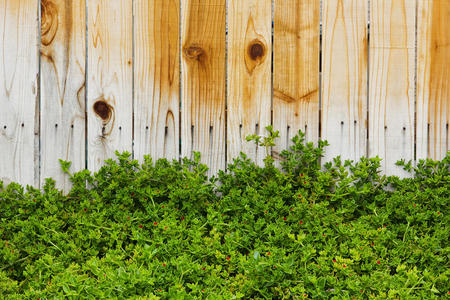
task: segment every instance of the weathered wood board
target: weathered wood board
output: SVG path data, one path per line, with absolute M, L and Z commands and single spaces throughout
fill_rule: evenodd
M 227 161 L 232 161 L 232 159 L 238 157 L 241 151 L 245 153 L 251 158 L 261 164 L 267 154 L 264 147 L 258 147 L 252 142 L 246 142 L 246 136 L 253 134 L 261 135 L 265 133 L 264 128 L 271 124 L 271 56 L 272 50 L 271 43 L 272 4 L 271 0 L 251 0 L 247 1 L 231 0 L 228 7 L 227 80 L 228 84 L 227 101 Z
M 71 161 L 71 173 L 85 168 L 85 53 L 86 43 L 85 38 L 86 30 L 85 17 L 86 5 L 85 0 L 41 0 L 41 77 L 40 82 L 41 90 L 41 124 L 40 139 L 41 173 L 40 177 L 42 186 L 45 179 L 50 177 L 56 180 L 57 187 L 66 191 L 70 189 L 69 176 L 64 174 L 59 163 L 59 159 Z
M 201 151 L 202 161 L 208 165 L 212 174 L 225 167 L 225 73 L 226 61 L 225 56 L 226 0 L 185 0 L 182 4 L 182 71 L 181 130 L 181 157 L 191 157 L 193 151 Z
M 144 155 L 149 154 L 155 159 L 161 158 L 178 159 L 179 155 L 179 123 L 180 79 L 179 52 L 180 0 L 135 0 L 135 72 L 134 135 L 135 139 L 134 150 L 135 159 L 142 159 Z
M 32 0 L 13 1 L 9 0 L 0 0 L 0 180 L 7 184 L 12 181 L 35 186 L 39 186 L 39 175 L 38 136 L 36 140 L 34 135 L 38 133 L 38 84 L 39 38 L 38 1 Z
M 431 158 L 436 159 L 442 159 L 449 150 L 450 137 L 448 125 L 450 121 L 450 1 L 446 0 L 418 0 L 418 6 L 417 59 L 417 159 Z
M 115 157 L 114 150 L 129 151 L 138 159 L 149 153 L 154 159 L 192 157 L 194 150 L 202 153 L 202 162 L 210 167 L 209 175 L 215 174 L 242 151 L 261 165 L 267 151 L 244 139 L 251 134 L 266 135 L 265 127 L 271 123 L 281 136 L 271 153 L 276 157 L 291 144 L 290 139 L 300 130 L 306 133 L 307 142 L 317 142 L 319 137 L 330 142 L 324 162 L 339 155 L 344 159 L 356 160 L 365 155 L 383 157 L 382 170 L 389 175 L 408 175 L 394 164 L 400 159 L 411 160 L 425 158 L 442 159 L 450 149 L 450 1 L 443 0 L 115 0 L 0 0 L 0 180 L 41 186 L 48 177 L 55 179 L 58 187 L 66 191 L 71 187 L 68 177 L 62 173 L 58 159 L 72 161 L 72 173 L 87 167 L 96 172 L 106 159 Z M 320 23 L 322 19 L 322 37 L 320 41 Z
M 278 151 L 286 149 L 291 138 L 300 130 L 306 133 L 307 142 L 317 142 L 319 134 L 319 51 L 320 43 L 319 39 L 320 23 L 320 0 L 274 0 L 274 18 L 273 55 L 274 59 L 273 66 L 273 128 L 280 131 L 280 137 L 274 150 Z
M 414 95 L 415 83 L 415 34 L 416 2 L 408 0 L 370 0 L 370 31 L 369 72 L 369 157 L 377 155 L 383 159 L 382 168 L 388 175 L 406 176 L 406 174 L 400 167 L 395 166 L 395 162 L 401 159 L 409 160 L 414 158 L 414 125 L 415 99 Z
M 331 145 L 326 149 L 324 161 L 329 161 L 340 154 L 342 159 L 358 160 L 362 156 L 366 156 L 367 144 L 367 64 L 368 38 L 367 34 L 368 12 L 368 0 L 329 0 L 323 2 L 322 65 L 322 82 L 321 86 L 322 92 L 321 110 L 322 116 L 322 133 L 321 138 L 327 140 Z
M 133 128 L 133 108 L 132 89 L 133 81 L 132 77 L 133 55 L 132 45 L 133 41 L 133 12 L 132 1 L 126 0 L 88 0 L 88 62 L 87 73 L 88 77 L 87 96 L 88 140 L 87 150 L 88 156 L 88 169 L 97 171 L 105 159 L 115 157 L 114 150 L 132 152 Z

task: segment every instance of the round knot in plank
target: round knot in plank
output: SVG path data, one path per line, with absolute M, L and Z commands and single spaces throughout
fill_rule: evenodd
M 184 50 L 184 54 L 188 59 L 192 60 L 203 61 L 206 56 L 206 51 L 201 47 L 196 45 L 192 45 L 188 47 L 185 47 Z
M 251 75 L 252 73 L 255 68 L 263 63 L 267 55 L 266 54 L 266 47 L 264 43 L 259 39 L 254 39 L 248 44 L 245 57 L 245 62 L 247 69 L 247 70 Z
M 106 101 L 102 100 L 99 100 L 94 103 L 93 108 L 94 111 L 103 121 L 105 123 L 109 121 L 111 117 L 113 109 Z
M 265 46 L 259 41 L 254 41 L 248 48 L 248 53 L 251 59 L 255 60 L 259 60 L 263 58 L 265 54 Z

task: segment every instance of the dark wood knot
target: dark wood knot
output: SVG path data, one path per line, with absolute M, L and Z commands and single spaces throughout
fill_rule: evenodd
M 259 60 L 263 58 L 265 54 L 265 47 L 260 41 L 256 40 L 248 47 L 248 54 L 252 60 Z
M 204 49 L 199 46 L 193 45 L 184 48 L 184 54 L 188 59 L 193 60 L 201 61 L 206 55 L 206 53 Z
M 105 122 L 107 122 L 110 120 L 112 113 L 113 109 L 107 102 L 103 100 L 99 100 L 94 103 L 93 108 L 94 112 Z
M 254 69 L 258 66 L 262 64 L 265 59 L 266 55 L 266 47 L 264 43 L 259 39 L 255 39 L 249 43 L 246 51 L 245 60 L 247 71 L 251 74 L 253 73 Z

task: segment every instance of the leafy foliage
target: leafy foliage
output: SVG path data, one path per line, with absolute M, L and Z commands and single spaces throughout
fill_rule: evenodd
M 339 157 L 321 167 L 320 161 L 327 142 L 319 142 L 317 147 L 304 141 L 304 134 L 299 132 L 290 148 L 280 153 L 281 170 L 275 166 L 275 159 L 269 156 L 261 168 L 243 154 L 229 165 L 227 172 L 220 172 L 216 177 L 207 178 L 207 166 L 200 163 L 200 154 L 180 162 L 162 159 L 155 162 L 148 156 L 142 164 L 130 158 L 130 153 L 117 154 L 117 160 L 110 159 L 95 175 L 86 170 L 73 174 L 69 173 L 70 163 L 62 161 L 62 166 L 74 184 L 68 196 L 56 189 L 53 180 L 48 179 L 42 191 L 12 183 L 5 188 L 0 181 L 0 293 L 6 299 L 69 297 L 95 299 L 108 298 L 171 299 L 218 299 L 253 298 L 257 299 L 350 298 L 387 298 L 430 299 L 448 296 L 449 278 L 449 217 L 448 202 L 450 198 L 449 153 L 442 161 L 422 160 L 415 168 L 408 162 L 397 163 L 415 175 L 405 179 L 381 175 L 379 158 L 361 158 L 358 162 L 342 161 Z M 264 139 L 254 136 L 248 139 L 270 149 L 278 133 L 268 127 L 269 135 Z

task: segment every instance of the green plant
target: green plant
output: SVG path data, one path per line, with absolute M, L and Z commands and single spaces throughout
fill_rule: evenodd
M 246 139 L 248 142 L 253 141 L 256 145 L 260 147 L 264 147 L 266 151 L 266 153 L 271 153 L 271 147 L 276 146 L 275 139 L 279 137 L 279 131 L 275 131 L 271 125 L 270 125 L 265 128 L 267 132 L 267 136 L 263 136 L 255 135 L 257 134 L 247 136 Z M 273 164 L 274 160 L 271 155 L 268 155 L 265 159 L 264 161 L 266 165 L 268 165 Z
M 299 132 L 290 148 L 280 153 L 280 169 L 275 167 L 275 159 L 269 156 L 263 166 L 258 166 L 244 154 L 229 164 L 227 172 L 221 172 L 214 178 L 207 178 L 207 166 L 200 163 L 200 153 L 180 161 L 159 160 L 154 163 L 148 155 L 141 164 L 131 158 L 129 153 L 117 153 L 117 160 L 107 160 L 105 166 L 93 174 L 86 170 L 72 174 L 68 173 L 69 162 L 62 161 L 62 166 L 74 184 L 68 196 L 56 189 L 53 180 L 48 179 L 42 191 L 12 183 L 6 187 L 0 181 L 0 294 L 6 299 L 88 298 L 190 299 L 299 299 L 386 298 L 433 299 L 446 297 L 449 291 L 449 213 L 448 209 L 450 153 L 441 161 L 423 160 L 414 167 L 409 162 L 399 162 L 413 177 L 404 179 L 383 176 L 380 171 L 380 159 L 374 158 L 342 162 L 339 157 L 321 167 L 320 162 L 326 142 L 319 142 L 317 146 L 305 142 L 303 133 Z M 265 138 L 253 137 L 248 138 L 269 150 L 279 133 L 268 128 L 269 135 Z

